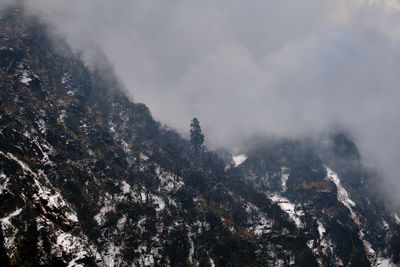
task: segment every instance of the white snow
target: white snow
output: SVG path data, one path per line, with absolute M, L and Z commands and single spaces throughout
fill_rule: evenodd
M 156 211 L 159 212 L 165 209 L 166 205 L 164 200 L 159 196 L 157 195 L 153 195 L 152 193 L 151 198 L 153 203 L 154 203 Z
M 189 230 L 187 235 L 188 237 L 190 247 L 189 252 L 189 262 L 192 266 L 194 262 L 193 261 L 194 251 L 195 247 L 194 249 L 194 243 L 192 237 L 193 237 L 193 233 L 192 233 L 189 228 Z
M 391 261 L 391 259 L 384 258 L 378 257 L 376 263 L 376 267 L 393 267 L 397 266 Z
M 333 247 L 334 247 L 332 242 L 331 240 L 327 238 L 323 238 L 320 242 L 320 245 L 322 253 L 326 255 L 329 252 L 333 254 Z
M 141 160 L 145 161 L 149 160 L 149 157 L 143 153 L 139 153 L 141 154 L 139 156 Z
M 61 84 L 65 84 L 67 80 L 66 74 L 65 73 L 61 79 Z
M 384 220 L 382 220 L 382 223 L 383 227 L 385 230 L 389 230 L 390 228 L 388 223 Z
M 67 266 L 71 267 L 80 266 L 85 266 L 82 264 L 77 263 L 77 261 L 85 258 L 86 257 L 90 257 L 93 253 L 92 249 L 87 245 L 87 240 L 81 238 L 76 236 L 74 236 L 59 229 L 55 234 L 56 238 L 56 244 L 52 248 L 52 254 L 55 254 L 58 258 L 66 254 L 71 256 L 71 260 L 69 262 Z
M 323 237 L 326 232 L 326 230 L 322 223 L 319 221 L 317 221 L 318 226 L 318 230 L 320 238 L 321 239 L 323 239 Z
M 155 249 L 151 249 L 149 253 L 146 245 L 140 245 L 135 251 L 136 253 L 140 253 L 140 258 L 137 260 L 135 261 L 137 262 L 139 266 L 154 266 L 155 262 L 154 258 L 154 254 L 156 254 L 156 250 Z M 136 264 L 132 265 L 135 266 L 136 266 Z
M 46 133 L 47 129 L 45 121 L 42 119 L 40 119 L 36 122 L 38 126 L 41 133 L 44 134 Z
M 210 265 L 211 267 L 215 267 L 216 266 L 214 260 L 210 257 L 209 256 Z
M 330 169 L 326 167 L 327 173 L 327 178 L 333 182 L 334 182 L 337 188 L 337 196 L 338 200 L 344 204 L 344 205 L 350 209 L 355 206 L 356 206 L 355 202 L 350 199 L 348 194 L 344 187 L 343 187 L 337 174 Z
M 0 194 L 4 193 L 3 192 L 3 191 L 7 191 L 9 189 L 7 189 L 9 181 L 9 179 L 4 173 L 0 173 L 0 184 L 1 182 L 0 189 Z
M 126 223 L 127 219 L 126 215 L 123 215 L 118 221 L 117 226 L 118 230 L 121 230 L 119 231 L 123 230 L 124 227 Z
M 174 175 L 169 172 L 163 170 L 162 171 L 160 167 L 157 167 L 155 171 L 160 181 L 160 187 L 158 191 L 163 191 L 172 192 L 176 191 L 181 188 L 184 184 L 184 183 L 181 178 L 176 175 Z
M 327 171 L 327 179 L 333 181 L 335 184 L 337 188 L 337 197 L 338 201 L 342 203 L 343 205 L 347 207 L 355 224 L 359 227 L 359 232 L 358 234 L 360 239 L 363 243 L 365 251 L 367 252 L 368 258 L 371 264 L 375 263 L 376 261 L 376 253 L 369 242 L 365 239 L 365 235 L 361 224 L 360 226 L 360 221 L 357 215 L 352 208 L 352 207 L 356 206 L 356 203 L 350 199 L 348 194 L 346 190 L 342 185 L 338 176 L 334 171 L 327 167 L 325 167 Z
M 393 217 L 397 224 L 400 224 L 400 217 L 395 213 L 393 213 Z
M 270 200 L 278 205 L 282 210 L 288 214 L 292 221 L 296 222 L 295 223 L 298 228 L 302 228 L 304 226 L 303 225 L 300 218 L 304 215 L 304 211 L 297 209 L 296 208 L 295 204 L 291 203 L 287 198 L 280 196 L 276 194 L 271 194 L 268 196 Z
M 6 155 L 4 152 L 0 151 L 0 154 L 9 159 L 16 161 L 20 166 L 23 170 L 23 171 L 28 172 L 34 176 L 36 178 L 37 178 L 37 174 L 32 171 L 25 163 L 21 161 L 11 153 L 8 152 Z
M 255 225 L 251 227 L 249 227 L 249 231 L 253 233 L 259 237 L 263 236 L 261 235 L 263 234 L 271 232 L 272 226 L 272 222 L 265 217 L 263 216 L 262 215 L 258 223 Z
M 57 122 L 60 123 L 64 123 L 64 119 L 66 116 L 66 110 L 61 110 L 59 115 L 57 119 Z
M 123 192 L 123 194 L 126 194 L 130 192 L 131 191 L 131 187 L 126 181 L 122 181 L 121 184 L 121 189 Z
M 72 211 L 70 212 L 65 212 L 66 218 L 71 221 L 74 222 L 78 222 L 78 218 L 76 213 Z
M 54 166 L 55 164 L 50 160 L 49 155 L 54 155 L 55 153 L 55 151 L 53 147 L 45 142 L 44 141 L 41 145 L 39 142 L 37 137 L 36 136 L 32 142 L 36 144 L 40 151 L 43 155 L 43 157 L 41 160 L 41 161 L 44 166 L 48 165 L 50 166 Z M 44 171 L 40 170 L 38 172 L 42 172 L 44 176 Z M 40 173 L 38 174 L 41 175 Z
M 113 244 L 108 243 L 105 248 L 104 253 L 103 251 L 102 256 L 104 264 L 100 266 L 105 266 L 109 267 L 116 266 L 121 266 L 122 261 L 121 258 L 121 249 L 120 247 Z
M 115 133 L 116 132 L 115 127 L 116 129 L 116 125 L 113 123 L 115 122 L 109 121 L 109 128 L 112 133 Z
M 313 249 L 314 244 L 314 240 L 308 240 L 307 242 L 307 246 L 311 249 Z
M 102 226 L 106 221 L 106 216 L 105 218 L 106 213 L 116 210 L 112 200 L 112 196 L 108 193 L 106 193 L 105 196 L 105 198 L 103 202 L 103 205 L 98 214 L 95 215 L 94 218 L 98 224 L 98 225 Z
M 74 94 L 76 93 L 72 90 L 68 90 L 70 91 L 67 91 L 67 95 L 72 96 L 76 95 Z
M 140 196 L 142 201 L 142 203 L 146 203 L 147 202 L 147 198 L 145 192 L 140 192 Z
M 61 213 L 67 221 L 72 222 L 79 222 L 76 213 L 72 210 L 70 206 L 63 198 L 59 192 L 41 183 L 38 179 L 44 179 L 46 183 L 49 183 L 47 178 L 43 170 L 39 170 L 37 174 L 31 170 L 29 166 L 10 153 L 5 154 L 0 150 L 0 154 L 16 162 L 22 168 L 23 172 L 28 173 L 33 176 L 34 187 L 36 188 L 36 192 L 33 196 L 33 200 L 40 205 L 45 215 L 48 211 L 43 208 L 43 202 L 52 210 L 57 209 L 61 210 Z M 83 238 L 72 235 L 61 230 L 57 230 L 54 234 L 57 243 L 52 246 L 52 254 L 59 256 L 67 254 L 71 255 L 71 259 L 68 266 L 84 266 L 77 263 L 78 260 L 91 255 L 95 255 L 96 259 L 100 259 L 98 253 L 88 246 L 88 241 Z M 36 218 L 38 231 L 46 227 L 55 228 L 55 225 L 44 216 L 40 216 Z M 14 228 L 10 222 L 10 219 L 20 214 L 22 209 L 18 209 L 7 217 L 2 219 L 1 220 L 3 232 L 5 227 L 9 229 Z M 12 244 L 16 234 L 14 230 L 14 235 L 8 240 L 5 233 L 5 243 L 7 240 Z
M 20 208 L 10 214 L 6 217 L 0 219 L 0 221 L 3 233 L 4 239 L 4 244 L 5 248 L 9 250 L 13 248 L 14 244 L 14 240 L 16 232 L 15 233 L 15 228 L 12 224 L 11 221 L 12 219 L 20 214 L 22 210 L 22 208 Z
M 132 153 L 131 152 L 131 150 L 129 144 L 123 140 L 119 141 L 121 142 L 121 146 L 124 152 L 128 154 Z
M 286 167 L 282 167 L 281 170 L 281 176 L 282 190 L 284 193 L 287 189 L 287 186 L 286 186 L 288 178 L 289 178 L 289 174 L 288 170 L 290 170 Z
M 29 73 L 26 69 L 22 70 L 20 74 L 21 74 L 20 78 L 19 79 L 20 83 L 27 85 L 29 85 L 29 81 L 30 82 L 33 80 L 30 77 Z
M 144 233 L 146 230 L 144 226 L 145 223 L 147 218 L 145 217 L 141 218 L 137 223 L 138 224 L 136 224 L 140 231 L 140 233 Z
M 33 177 L 34 183 L 37 190 L 37 193 L 34 194 L 34 201 L 41 203 L 41 200 L 47 202 L 47 206 L 53 210 L 57 208 L 63 210 L 63 215 L 68 219 L 74 222 L 77 222 L 77 217 L 75 212 L 73 211 L 62 197 L 60 193 L 55 190 L 52 191 L 56 192 L 53 194 L 51 189 L 39 182 L 39 175 L 34 172 L 30 169 L 28 165 L 21 161 L 11 153 L 4 154 L 1 150 L 0 154 L 18 163 L 24 172 L 30 173 Z M 39 171 L 40 175 L 47 180 L 47 178 L 42 171 Z
M 234 156 L 232 157 L 234 164 L 235 167 L 237 167 L 243 163 L 247 160 L 247 156 L 243 154 L 239 154 L 241 155 Z
M 290 256 L 289 266 L 290 265 L 294 265 L 295 263 L 295 256 Z
M 197 221 L 193 223 L 193 226 L 197 228 L 197 233 L 198 235 L 202 234 L 204 228 L 207 232 L 210 228 L 210 224 L 204 221 L 204 222 L 197 220 Z

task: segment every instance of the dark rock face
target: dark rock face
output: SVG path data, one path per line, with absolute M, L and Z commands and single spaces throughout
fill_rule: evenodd
M 362 167 L 356 146 L 343 135 L 333 135 L 332 147 L 318 148 L 313 144 L 292 140 L 269 141 L 246 151 L 247 159 L 238 166 L 211 152 L 193 153 L 189 143 L 173 131 L 162 127 L 153 119 L 146 105 L 130 102 L 110 70 L 104 67 L 90 70 L 62 42 L 49 39 L 45 27 L 32 18 L 24 17 L 21 11 L 9 10 L 0 20 L 0 240 L 0 265 L 23 266 L 49 265 L 64 266 L 222 266 L 375 266 L 382 263 L 393 264 L 400 262 L 400 219 L 373 191 L 373 181 L 378 177 Z

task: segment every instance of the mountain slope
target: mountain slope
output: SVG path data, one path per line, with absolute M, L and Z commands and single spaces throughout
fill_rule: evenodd
M 110 69 L 101 64 L 91 70 L 60 41 L 48 36 L 46 27 L 33 18 L 25 17 L 22 10 L 9 9 L 1 19 L 0 28 L 0 127 L 0 223 L 0 260 L 3 265 L 19 266 L 44 265 L 77 266 L 154 266 L 319 266 L 366 266 L 399 261 L 400 249 L 399 239 L 400 219 L 367 187 L 378 177 L 362 167 L 356 146 L 344 135 L 333 135 L 327 147 L 305 141 L 271 140 L 249 147 L 246 160 L 237 166 L 211 152 L 194 153 L 187 141 L 171 130 L 154 121 L 146 105 L 130 102 Z

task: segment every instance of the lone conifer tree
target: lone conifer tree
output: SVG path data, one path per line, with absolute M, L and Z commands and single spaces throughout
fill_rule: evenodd
M 194 118 L 193 118 L 190 125 L 190 129 L 191 143 L 193 150 L 197 153 L 199 152 L 204 141 L 204 136 L 202 133 L 201 128 L 199 122 L 199 121 L 196 117 Z

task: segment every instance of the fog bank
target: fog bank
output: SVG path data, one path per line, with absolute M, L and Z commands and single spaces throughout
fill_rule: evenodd
M 257 0 L 251 1 L 228 0 L 214 1 L 189 1 L 73 0 L 56 1 L 52 0 L 25 0 L 26 12 L 38 15 L 55 27 L 56 31 L 66 37 L 71 46 L 83 52 L 89 62 L 95 54 L 92 47 L 99 47 L 109 59 L 134 101 L 143 102 L 149 106 L 155 118 L 185 134 L 188 130 L 191 117 L 198 117 L 205 133 L 208 146 L 238 148 L 243 139 L 256 135 L 294 137 L 312 136 L 336 127 L 343 127 L 352 132 L 365 158 L 376 160 L 384 173 L 394 183 L 399 184 L 397 163 L 400 159 L 400 121 L 397 117 L 400 113 L 400 91 L 398 87 L 400 83 L 400 13 L 395 1 L 351 0 L 326 1 L 316 0 L 290 1 Z

